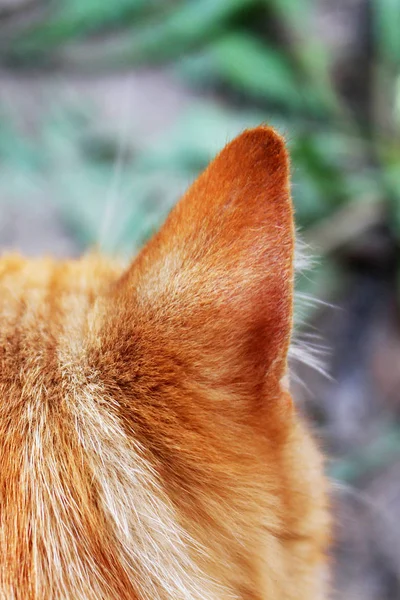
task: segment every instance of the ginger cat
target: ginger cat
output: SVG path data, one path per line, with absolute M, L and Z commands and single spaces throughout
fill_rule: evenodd
M 225 147 L 179 202 L 164 225 L 124 273 L 120 266 L 93 254 L 78 261 L 29 260 L 13 255 L 0 259 L 0 388 L 0 600 L 318 600 L 326 598 L 325 568 L 329 523 L 321 456 L 295 410 L 288 388 L 287 359 L 292 327 L 294 228 L 288 176 L 288 159 L 283 140 L 270 128 L 261 127 L 245 132 Z

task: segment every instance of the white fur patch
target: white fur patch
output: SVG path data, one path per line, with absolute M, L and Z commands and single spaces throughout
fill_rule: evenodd
M 327 349 L 321 345 L 318 335 L 301 333 L 300 330 L 303 324 L 301 319 L 302 307 L 312 306 L 313 307 L 324 303 L 306 294 L 295 291 L 295 315 L 300 314 L 299 322 L 295 319 L 293 329 L 292 338 L 288 354 L 288 359 L 291 365 L 290 374 L 296 380 L 295 364 L 299 364 L 304 365 L 316 371 L 325 377 L 329 377 L 324 365 L 323 355 L 326 353 Z M 297 234 L 294 264 L 295 268 L 295 278 L 312 269 L 313 263 L 313 259 L 308 248 Z

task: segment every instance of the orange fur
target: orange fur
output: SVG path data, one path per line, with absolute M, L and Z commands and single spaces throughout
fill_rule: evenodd
M 326 598 L 324 568 L 330 531 L 321 456 L 293 406 L 287 386 L 287 358 L 292 326 L 294 230 L 288 178 L 288 159 L 282 139 L 270 129 L 261 127 L 242 134 L 221 152 L 173 210 L 162 229 L 145 247 L 127 271 L 94 255 L 77 261 L 27 260 L 12 255 L 0 260 L 0 504 L 0 598 L 18 600 L 104 599 L 161 600 L 316 600 Z

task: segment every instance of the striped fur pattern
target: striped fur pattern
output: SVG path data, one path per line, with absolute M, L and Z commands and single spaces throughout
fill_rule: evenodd
M 163 229 L 140 254 L 128 270 L 94 254 L 77 261 L 29 260 L 13 255 L 1 258 L 0 270 L 0 600 L 231 600 L 325 599 L 325 569 L 329 524 L 321 455 L 294 409 L 286 383 L 292 307 L 293 224 L 287 177 L 287 159 L 282 140 L 270 129 L 261 128 L 243 134 L 222 152 L 172 212 Z

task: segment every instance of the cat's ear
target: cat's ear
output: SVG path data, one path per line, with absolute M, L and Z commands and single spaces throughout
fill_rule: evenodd
M 194 183 L 172 211 L 161 229 L 145 247 L 119 284 L 136 297 L 136 311 L 139 304 L 152 320 L 155 332 L 164 335 L 168 344 L 175 344 L 180 357 L 190 357 L 191 369 L 198 369 L 199 376 L 211 379 L 214 385 L 232 385 L 242 389 L 247 385 L 259 387 L 268 378 L 270 385 L 279 387 L 279 381 L 285 372 L 292 322 L 293 266 L 294 240 L 293 213 L 289 187 L 289 161 L 283 140 L 274 130 L 264 127 L 246 131 L 226 146 Z

